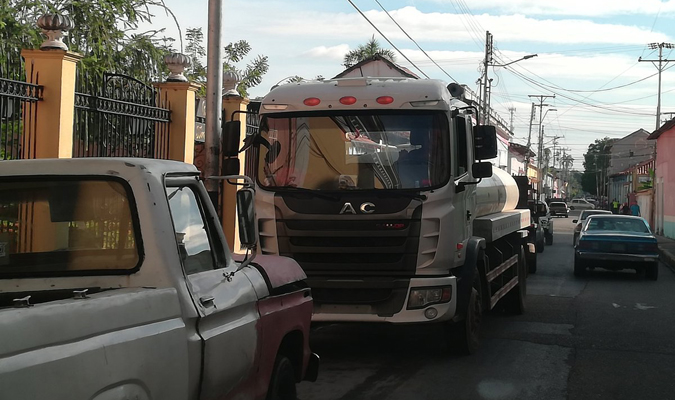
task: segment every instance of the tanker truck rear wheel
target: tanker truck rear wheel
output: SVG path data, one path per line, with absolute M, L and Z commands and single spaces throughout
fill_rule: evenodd
M 504 311 L 513 314 L 520 315 L 524 313 L 526 292 L 526 265 L 524 251 L 521 247 L 517 266 L 518 278 L 518 284 L 514 287 L 505 295 L 501 301 L 503 304 Z

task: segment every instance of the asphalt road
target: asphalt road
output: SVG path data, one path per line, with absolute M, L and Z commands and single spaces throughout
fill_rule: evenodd
M 572 218 L 554 219 L 554 244 L 539 255 L 538 272 L 528 277 L 526 311 L 522 316 L 487 314 L 483 320 L 481 349 L 473 356 L 461 357 L 450 355 L 444 350 L 439 331 L 433 327 L 368 325 L 329 325 L 316 329 L 311 340 L 312 347 L 322 358 L 319 381 L 299 384 L 298 395 L 300 400 L 415 399 L 534 399 L 538 400 L 577 399 L 675 399 L 675 275 L 664 265 L 660 266 L 659 281 L 639 280 L 633 271 L 616 272 L 597 270 L 582 278 L 573 277 Z

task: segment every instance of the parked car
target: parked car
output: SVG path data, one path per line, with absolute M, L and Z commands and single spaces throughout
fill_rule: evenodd
M 587 268 L 602 268 L 611 270 L 634 269 L 639 275 L 643 275 L 652 280 L 658 280 L 658 261 L 659 257 L 657 242 L 646 221 L 641 217 L 618 215 L 607 215 L 603 214 L 589 216 L 583 224 L 575 249 L 574 266 L 574 274 L 578 276 L 583 275 Z
M 573 245 L 576 245 L 582 226 L 584 222 L 588 217 L 592 215 L 603 214 L 613 214 L 609 211 L 605 210 L 585 210 L 581 212 L 579 219 L 574 219 L 572 222 L 576 224 L 574 229 L 573 240 Z
M 0 399 L 160 399 L 164 400 L 231 399 L 296 399 L 296 381 L 317 379 L 318 357 L 309 350 L 309 336 L 313 302 L 303 269 L 291 258 L 266 255 L 234 257 L 230 251 L 218 215 L 194 165 L 162 160 L 123 158 L 82 158 L 70 159 L 5 161 L 0 172 L 0 208 L 3 219 L 13 219 L 16 229 L 0 236 Z M 223 197 L 224 202 L 236 201 L 241 245 L 252 251 L 257 241 L 253 191 L 248 184 L 234 196 Z
M 550 205 L 550 212 L 551 216 L 565 216 L 565 218 L 568 218 L 568 215 L 570 210 L 566 203 L 562 202 L 551 202 Z
M 573 199 L 569 204 L 569 210 L 574 210 L 595 209 L 595 205 L 584 199 Z

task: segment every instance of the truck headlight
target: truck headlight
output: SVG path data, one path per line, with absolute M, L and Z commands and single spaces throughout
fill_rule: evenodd
M 452 297 L 452 289 L 451 285 L 446 287 L 428 288 L 411 288 L 407 308 L 410 309 L 416 309 L 423 308 L 429 305 L 434 304 L 446 303 L 450 301 Z

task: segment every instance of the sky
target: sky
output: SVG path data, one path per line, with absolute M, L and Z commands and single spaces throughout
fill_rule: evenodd
M 583 170 L 583 155 L 594 140 L 605 137 L 620 138 L 642 128 L 650 132 L 655 129 L 658 82 L 657 68 L 652 63 L 637 61 L 658 59 L 658 50 L 649 49 L 648 43 L 675 43 L 675 1 L 635 0 L 378 0 L 351 0 L 414 65 L 409 62 L 398 52 L 396 62 L 421 75 L 418 68 L 431 78 L 451 82 L 455 80 L 477 92 L 484 53 L 485 31 L 492 32 L 495 51 L 495 64 L 505 64 L 531 54 L 539 55 L 504 67 L 490 67 L 488 75 L 492 80 L 491 106 L 507 121 L 511 119 L 509 109 L 513 107 L 514 142 L 526 144 L 528 137 L 532 95 L 556 95 L 545 100 L 544 137 L 544 147 L 553 147 L 554 141 L 574 157 L 574 168 Z M 375 36 L 383 48 L 395 49 L 365 19 L 348 0 L 242 0 L 223 0 L 223 44 L 244 39 L 252 45 L 250 56 L 265 55 L 269 57 L 270 69 L 259 86 L 249 90 L 251 97 L 264 96 L 272 86 L 290 76 L 331 78 L 341 72 L 344 55 Z M 166 5 L 172 10 L 183 33 L 188 28 L 202 27 L 206 38 L 208 30 L 208 0 L 165 0 Z M 675 68 L 662 72 L 662 115 L 662 120 L 675 116 Z M 158 8 L 152 28 L 165 28 L 167 36 L 179 38 L 177 23 Z M 398 23 L 441 68 L 433 64 L 392 20 Z M 675 59 L 672 49 L 663 48 L 663 59 Z M 532 145 L 537 146 L 537 115 L 532 135 Z M 675 67 L 675 61 L 664 67 Z

